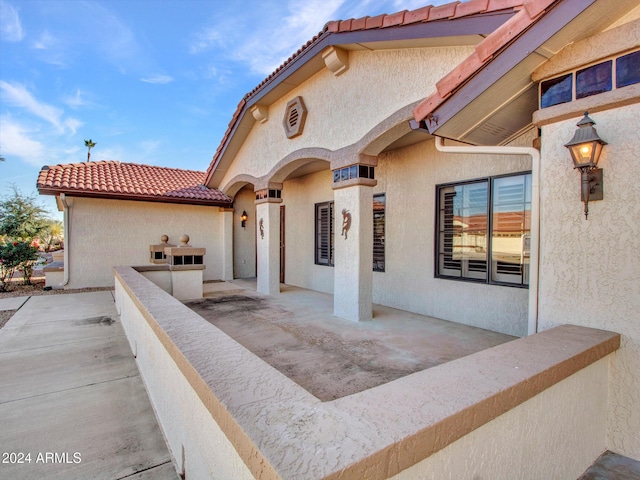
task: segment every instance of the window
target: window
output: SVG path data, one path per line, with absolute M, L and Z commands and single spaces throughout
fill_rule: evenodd
M 576 99 L 583 98 L 612 90 L 612 61 L 608 61 L 577 71 L 576 74 Z
M 616 87 L 618 88 L 638 83 L 640 83 L 640 50 L 620 57 L 616 60 Z
M 540 102 L 542 108 L 544 108 L 558 104 L 570 102 L 572 99 L 572 74 L 568 74 L 563 76 L 546 81 L 541 82 Z
M 528 286 L 531 197 L 531 173 L 519 175 L 496 177 L 437 187 L 437 250 L 436 277 L 453 278 L 491 283 Z
M 334 201 L 315 204 L 315 264 L 319 265 L 334 266 Z M 383 194 L 377 194 L 373 196 L 373 271 L 385 272 L 385 218 L 386 196 L 383 192 Z
M 541 108 L 545 108 L 613 90 L 615 85 L 616 89 L 630 85 L 640 83 L 640 50 L 617 57 L 547 80 L 540 82 L 540 88 L 539 95 Z
M 373 271 L 381 272 L 385 272 L 385 217 L 386 197 L 384 193 L 382 194 L 373 195 Z
M 315 264 L 321 265 L 334 266 L 334 243 L 333 220 L 334 216 L 333 209 L 333 202 L 323 202 L 315 205 Z

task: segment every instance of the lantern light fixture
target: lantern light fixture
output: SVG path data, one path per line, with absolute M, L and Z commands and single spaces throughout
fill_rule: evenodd
M 248 218 L 248 216 L 245 210 L 243 210 L 241 217 L 241 224 L 242 228 L 245 228 L 246 226 L 246 222 Z
M 584 204 L 584 209 L 585 219 L 588 219 L 588 204 L 590 200 L 602 200 L 603 196 L 602 184 L 603 180 L 603 173 L 601 168 L 597 168 L 597 166 L 603 146 L 608 143 L 600 138 L 594 126 L 595 122 L 588 116 L 588 112 L 584 112 L 584 116 L 577 124 L 578 128 L 574 134 L 573 138 L 563 146 L 568 148 L 574 164 L 574 168 L 581 170 L 581 199 Z

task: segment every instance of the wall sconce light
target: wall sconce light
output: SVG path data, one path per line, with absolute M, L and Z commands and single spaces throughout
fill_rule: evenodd
M 243 210 L 241 217 L 241 224 L 242 228 L 245 228 L 246 226 L 246 222 L 248 218 L 248 216 L 245 210 Z
M 588 116 L 588 112 L 585 112 L 584 116 L 577 124 L 578 128 L 570 141 L 564 145 L 569 150 L 574 163 L 574 168 L 581 170 L 581 199 L 584 204 L 585 219 L 588 219 L 588 202 L 591 200 L 603 200 L 603 187 L 602 189 L 603 178 L 602 169 L 596 168 L 603 146 L 608 143 L 599 137 L 596 130 L 593 126 L 596 123 Z

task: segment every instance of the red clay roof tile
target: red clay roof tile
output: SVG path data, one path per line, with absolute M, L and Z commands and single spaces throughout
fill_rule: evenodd
M 456 8 L 460 2 L 454 2 L 446 4 L 440 6 L 434 7 L 430 10 L 429 21 L 438 20 L 448 18 L 453 18 L 455 15 Z
M 401 25 L 404 23 L 405 14 L 408 10 L 403 10 L 405 11 L 398 12 L 390 15 L 386 15 L 383 20 L 383 28 Z
M 489 0 L 468 0 L 470 1 L 463 2 L 457 5 L 455 14 L 455 18 L 466 16 L 479 13 L 486 11 L 489 5 Z
M 353 19 L 351 27 L 352 31 L 362 30 L 366 28 L 366 24 L 367 20 L 370 17 L 366 16 L 368 17 L 362 17 L 358 19 Z
M 367 18 L 366 25 L 366 29 L 378 28 L 382 27 L 385 15 L 384 14 L 376 16 Z
M 411 11 L 406 12 L 404 19 L 404 23 L 408 24 L 427 21 L 429 18 L 429 13 L 432 7 L 433 6 L 429 5 L 419 9 Z
M 183 202 L 215 205 L 227 205 L 231 203 L 231 199 L 218 190 L 206 188 L 203 184 L 206 177 L 205 172 L 162 167 L 114 161 L 99 161 L 57 165 L 43 167 L 39 175 L 37 186 L 41 193 L 48 194 L 66 193 L 81 196 L 91 196 L 95 195 L 113 198 L 124 198 L 170 202 L 180 198 Z
M 419 22 L 440 21 L 446 19 L 452 19 L 475 14 L 493 12 L 501 10 L 521 10 L 524 4 L 531 3 L 528 7 L 531 12 L 535 12 L 558 0 L 469 0 L 464 2 L 456 1 L 435 7 L 429 5 L 412 11 L 397 12 L 389 15 L 383 14 L 372 17 L 363 17 L 356 19 L 329 21 L 322 30 L 250 92 L 244 96 L 232 118 L 226 131 L 207 170 L 206 182 L 210 181 L 217 164 L 250 97 L 271 81 L 285 68 L 306 50 L 320 41 L 327 35 L 364 30 L 386 28 L 399 27 Z M 498 46 L 503 44 L 505 37 L 495 43 L 491 33 L 481 44 L 487 41 L 480 54 L 480 58 L 489 59 Z M 512 23 L 513 18 L 505 23 L 505 30 L 514 33 L 513 26 L 521 27 Z M 467 65 L 463 70 L 469 70 Z M 457 84 L 462 83 L 462 79 Z
M 476 46 L 475 52 L 466 59 L 436 84 L 438 91 L 427 98 L 414 109 L 414 118 L 419 121 L 431 115 L 453 91 L 468 80 L 501 50 L 531 26 L 556 0 L 489 0 L 487 12 L 508 8 L 512 8 L 518 12 L 507 21 L 495 30 Z

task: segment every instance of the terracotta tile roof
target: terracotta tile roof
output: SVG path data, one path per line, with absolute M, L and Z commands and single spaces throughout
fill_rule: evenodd
M 488 14 L 498 11 L 527 9 L 527 13 L 540 10 L 539 4 L 550 3 L 555 0 L 469 0 L 464 2 L 456 1 L 436 7 L 430 5 L 411 11 L 406 10 L 390 14 L 384 14 L 373 17 L 363 17 L 356 19 L 329 21 L 321 31 L 304 45 L 264 80 L 250 92 L 243 97 L 236 110 L 207 171 L 206 183 L 210 181 L 219 159 L 223 152 L 243 111 L 247 106 L 251 97 L 276 78 L 287 67 L 311 47 L 323 40 L 329 35 L 350 32 L 398 27 L 420 23 L 445 20 L 480 14 Z M 530 3 L 528 7 L 523 6 Z
M 205 172 L 162 167 L 115 161 L 96 161 L 42 167 L 37 182 L 37 187 L 41 194 L 56 194 L 63 193 L 80 196 L 97 196 L 107 198 L 152 201 L 160 201 L 170 203 L 182 203 L 216 205 L 231 205 L 231 199 L 217 189 L 211 189 L 204 186 Z
M 517 13 L 488 36 L 476 46 L 475 51 L 452 71 L 436 83 L 436 91 L 419 104 L 414 110 L 414 116 L 417 121 L 421 121 L 429 116 L 460 87 L 494 58 L 496 54 L 506 47 L 522 33 L 533 25 L 557 0 L 511 0 L 498 1 L 488 0 L 489 4 L 507 3 L 514 8 L 520 8 Z

